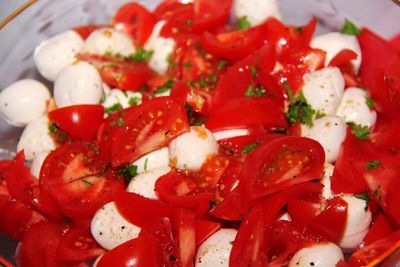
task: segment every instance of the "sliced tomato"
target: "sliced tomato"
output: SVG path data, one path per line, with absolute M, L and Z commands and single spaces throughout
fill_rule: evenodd
M 329 62 L 329 66 L 335 66 L 340 68 L 342 72 L 351 73 L 349 74 L 354 74 L 354 70 L 351 61 L 358 58 L 357 54 L 352 50 L 348 49 L 344 49 L 337 53 L 336 56 Z
M 368 245 L 378 240 L 390 235 L 392 233 L 393 233 L 394 229 L 390 222 L 387 218 L 383 213 L 379 213 L 374 219 L 368 232 L 361 242 L 358 248 L 358 250 L 363 248 Z
M 209 32 L 203 32 L 200 40 L 203 48 L 210 53 L 224 59 L 231 61 L 235 61 L 241 59 L 245 57 L 263 45 L 263 30 L 259 27 L 254 27 L 244 30 L 240 30 L 226 33 L 222 33 L 215 35 Z
M 393 46 L 397 47 L 398 50 L 400 50 L 400 34 L 398 34 L 393 37 L 392 38 L 390 41 L 390 42 Z
M 195 219 L 195 215 L 189 211 L 183 209 L 175 210 L 173 217 L 173 228 L 175 233 L 177 237 L 178 242 L 180 251 L 180 258 L 182 263 L 182 267 L 189 267 L 193 266 L 194 258 L 196 250 L 196 240 Z
M 243 196 L 239 189 L 235 187 L 235 189 L 225 195 L 222 200 L 218 200 L 215 207 L 210 211 L 211 215 L 217 218 L 230 221 L 242 221 L 243 217 L 247 210 L 247 200 Z
M 134 107 L 125 110 L 125 114 L 120 127 L 115 127 L 112 138 L 112 165 L 115 167 L 132 162 L 143 155 L 166 145 L 177 136 L 189 130 L 189 125 L 186 112 L 183 106 L 178 104 L 171 97 L 158 97 Z
M 83 26 L 79 26 L 72 29 L 79 34 L 82 38 L 84 40 L 86 40 L 92 32 L 106 26 L 96 25 L 87 25 Z
M 199 32 L 206 30 L 211 30 L 218 27 L 223 26 L 229 17 L 233 1 L 231 0 L 220 1 L 218 2 L 211 0 L 194 0 L 194 13 L 193 26 L 193 30 Z
M 161 251 L 160 243 L 155 237 L 151 236 L 143 236 L 130 240 L 116 247 L 103 255 L 97 265 L 98 267 L 121 266 L 126 266 L 139 267 L 143 266 L 156 267 L 162 266 Z
M 325 155 L 322 146 L 317 142 L 308 138 L 296 137 L 282 137 L 265 144 L 258 146 L 248 157 L 244 163 L 240 179 L 245 197 L 249 199 L 255 199 L 281 190 L 289 186 L 320 178 L 323 170 L 323 166 L 325 159 Z
M 101 105 L 74 105 L 56 109 L 52 111 L 48 114 L 50 120 L 56 124 L 60 128 L 65 131 L 72 136 L 82 138 L 85 140 L 92 140 L 96 137 L 98 129 L 103 121 L 104 111 L 104 107 Z
M 298 47 L 287 50 L 279 58 L 279 62 L 283 65 L 283 69 L 284 68 L 290 65 L 295 66 L 300 69 L 303 69 L 305 73 L 314 71 L 319 69 L 323 67 L 325 62 L 326 52 L 322 50 L 318 49 L 308 48 L 309 47 L 303 48 L 304 47 L 296 48 Z
M 256 98 L 242 97 L 230 100 L 223 105 L 217 108 L 210 113 L 209 118 L 205 123 L 206 127 L 214 132 L 217 131 L 235 128 L 251 128 L 261 125 L 268 129 L 269 128 L 287 128 L 287 122 L 282 107 L 281 107 L 273 101 L 268 99 Z
M 156 19 L 152 13 L 147 10 L 144 6 L 138 3 L 134 2 L 130 2 L 123 5 L 119 8 L 112 19 L 111 23 L 117 30 L 125 32 L 129 34 L 135 41 L 135 45 L 140 47 L 144 45 L 146 41 L 151 34 L 154 26 L 156 22 Z
M 67 261 L 86 261 L 95 259 L 96 257 L 105 253 L 106 251 L 98 245 L 92 236 L 89 227 L 77 227 L 69 229 L 65 234 L 64 232 L 61 238 L 57 250 L 57 259 Z
M 8 190 L 7 185 L 6 176 L 10 166 L 11 162 L 10 160 L 0 160 L 0 195 L 4 195 L 8 196 L 10 194 Z
M 207 220 L 200 219 L 195 221 L 196 239 L 196 247 L 198 247 L 210 236 L 221 228 L 221 224 L 220 223 Z
M 148 79 L 153 76 L 153 72 L 149 68 L 146 63 L 140 62 L 132 62 L 120 59 L 110 56 L 105 56 L 86 54 L 78 54 L 78 58 L 81 60 L 86 61 L 94 65 L 98 70 L 104 82 L 110 86 L 118 88 L 124 90 L 128 90 L 137 91 L 143 87 Z
M 160 20 L 170 17 L 171 17 L 173 12 L 178 9 L 181 8 L 187 4 L 184 4 L 178 0 L 163 0 L 157 5 L 153 12 L 153 13 L 159 21 Z
M 162 266 L 171 267 L 175 266 L 177 267 L 182 265 L 180 258 L 180 251 L 176 242 L 174 241 L 172 233 L 171 223 L 169 218 L 157 218 L 157 219 L 148 223 L 142 227 L 140 232 L 139 237 L 149 235 L 154 237 L 158 239 L 161 245 L 163 256 L 163 262 Z
M 0 217 L 0 232 L 6 234 L 12 238 L 16 240 L 21 240 L 24 234 L 29 228 L 31 226 L 37 222 L 47 220 L 42 215 L 26 206 L 21 201 L 13 199 L 9 197 L 4 195 L 0 195 L 0 212 L 4 215 Z
M 141 227 L 154 220 L 163 217 L 172 218 L 174 210 L 174 208 L 170 206 L 159 200 L 149 199 L 134 193 L 122 192 L 114 199 L 115 203 L 119 211 L 123 216 L 127 220 L 140 227 Z
M 171 37 L 179 40 L 181 38 L 185 39 L 187 34 L 192 32 L 193 16 L 194 16 L 193 3 L 175 5 L 162 15 L 166 22 L 166 23 L 160 33 L 161 36 L 167 37 Z
M 309 201 L 301 199 L 292 199 L 288 201 L 287 206 L 287 210 L 289 215 L 293 222 L 300 226 L 307 226 L 313 219 L 319 215 L 321 211 L 321 207 L 320 203 L 316 203 Z

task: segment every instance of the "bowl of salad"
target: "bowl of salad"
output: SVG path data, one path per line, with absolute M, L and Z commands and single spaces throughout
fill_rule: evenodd
M 398 266 L 400 259 L 400 154 L 399 130 L 400 94 L 400 29 L 393 26 L 398 24 L 400 10 L 395 1 L 334 1 L 250 0 L 77 1 L 58 1 L 42 0 L 0 5 L 2 10 L 11 9 L 1 25 L 0 111 L 0 266 L 198 266 Z

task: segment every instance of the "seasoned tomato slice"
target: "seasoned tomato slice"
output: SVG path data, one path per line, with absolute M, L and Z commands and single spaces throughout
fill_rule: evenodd
M 171 97 L 159 97 L 146 102 L 138 106 L 127 109 L 125 115 L 117 125 L 113 132 L 112 141 L 112 165 L 115 167 L 132 162 L 141 156 L 168 144 L 173 139 L 177 136 L 189 130 L 189 124 L 184 106 L 177 104 Z
M 299 137 L 282 137 L 261 145 L 255 149 L 248 157 L 244 163 L 242 172 L 240 176 L 240 182 L 242 183 L 244 195 L 249 199 L 253 199 L 267 195 L 281 190 L 290 186 L 311 180 L 320 178 L 323 170 L 323 165 L 325 161 L 325 156 L 322 146 L 317 142 L 311 139 Z

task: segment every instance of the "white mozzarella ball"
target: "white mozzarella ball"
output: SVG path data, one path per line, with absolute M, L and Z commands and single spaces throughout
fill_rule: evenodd
M 169 153 L 170 159 L 174 166 L 180 169 L 186 169 L 195 171 L 200 169 L 200 168 L 207 158 L 208 157 L 218 152 L 218 144 L 215 139 L 212 133 L 207 129 L 203 127 L 197 126 L 191 126 L 190 131 L 179 136 L 172 141 L 169 146 Z
M 346 251 L 350 251 L 356 248 L 362 240 L 367 233 L 369 229 L 370 224 L 372 220 L 372 215 L 369 209 L 365 200 L 357 198 L 351 195 L 345 195 L 341 197 L 348 203 L 348 208 L 346 225 L 341 239 L 338 245 Z
M 322 191 L 322 197 L 326 199 L 328 199 L 332 197 L 333 196 L 331 188 L 331 178 L 333 174 L 334 170 L 334 165 L 331 164 L 327 162 L 324 165 L 324 169 L 322 178 L 320 182 L 324 185 L 324 187 Z
M 169 151 L 167 147 L 165 147 L 151 152 L 143 156 L 131 163 L 131 165 L 133 165 L 137 166 L 137 173 L 141 173 L 157 168 L 164 167 L 168 167 L 169 165 Z
M 377 117 L 376 112 L 370 109 L 367 103 L 367 95 L 366 91 L 360 88 L 352 87 L 345 90 L 341 101 L 336 113 L 337 116 L 343 117 L 346 122 L 352 122 L 361 125 L 371 127 L 375 124 Z
M 240 18 L 246 16 L 248 20 L 252 26 L 261 24 L 264 21 L 269 17 L 273 17 L 280 18 L 281 16 L 279 10 L 278 0 L 235 0 L 233 8 L 234 13 L 236 18 Z
M 50 134 L 48 128 L 49 122 L 47 117 L 44 116 L 28 124 L 24 130 L 21 136 L 17 146 L 17 151 L 24 150 L 26 160 L 33 160 L 35 157 L 43 152 L 53 151 L 56 147 L 56 145 Z
M 141 228 L 131 223 L 124 218 L 119 212 L 116 207 L 114 202 L 110 202 L 100 208 L 96 213 L 92 219 L 91 224 L 91 232 L 95 240 L 104 248 L 110 250 L 123 243 L 135 238 L 139 235 Z
M 21 127 L 43 116 L 46 112 L 47 106 L 51 96 L 47 87 L 38 81 L 30 79 L 24 79 L 14 83 L 2 90 L 0 94 L 0 116 L 10 124 L 19 127 Z
M 114 106 L 118 104 L 120 104 L 122 108 L 126 108 L 137 105 L 141 104 L 142 94 L 138 92 L 127 91 L 123 91 L 118 89 L 111 89 L 105 96 L 105 100 L 102 104 L 106 109 Z
M 358 73 L 361 63 L 362 58 L 361 49 L 356 36 L 344 34 L 337 32 L 333 32 L 325 34 L 316 37 L 311 41 L 310 46 L 316 48 L 326 51 L 326 56 L 325 65 L 327 66 L 330 62 L 338 53 L 344 49 L 349 49 L 353 51 L 357 54 L 357 59 L 352 60 L 352 64 L 357 74 Z
M 90 53 L 92 54 L 103 55 L 107 53 L 110 53 L 114 55 L 118 54 L 124 56 L 128 56 L 136 52 L 136 50 L 132 39 L 126 35 L 112 28 L 103 28 L 94 31 L 89 35 L 84 44 L 84 52 Z
M 203 242 L 199 247 L 197 251 L 195 263 L 195 267 L 202 267 L 229 266 L 229 258 L 232 247 L 237 234 L 237 230 L 233 229 L 220 229 Z
M 76 59 L 76 54 L 82 51 L 83 49 L 84 42 L 80 35 L 72 30 L 63 33 L 52 37 L 49 39 L 39 44 L 35 49 L 34 54 L 34 58 L 35 64 L 40 74 L 45 78 L 50 81 L 54 81 L 62 69 L 68 65 L 73 63 Z
M 166 22 L 167 21 L 159 21 L 154 27 L 152 33 L 144 46 L 145 50 L 152 50 L 153 54 L 151 58 L 148 63 L 149 67 L 155 71 L 160 74 L 165 74 L 169 66 L 169 62 L 168 58 L 172 53 L 175 49 L 176 43 L 173 38 L 165 38 L 160 36 L 161 29 L 162 29 Z
M 226 130 L 214 132 L 213 133 L 214 136 L 217 141 L 225 139 L 230 138 L 236 137 L 249 135 L 249 130 L 247 129 L 233 129 L 229 130 Z
M 170 172 L 171 168 L 169 167 L 162 167 L 160 168 L 156 168 L 140 174 L 132 178 L 127 188 L 127 191 L 130 192 L 136 193 L 150 199 L 158 199 L 158 197 L 155 191 L 155 184 L 158 178 Z
M 327 162 L 331 163 L 335 162 L 338 156 L 341 144 L 345 137 L 346 133 L 346 125 L 343 119 L 336 116 L 331 116 L 329 115 L 324 117 L 314 120 L 312 128 L 306 125 L 301 125 L 302 136 L 310 138 L 315 140 L 319 142 L 322 146 L 324 148 L 326 160 Z
M 335 67 L 328 67 L 311 73 L 304 76 L 304 84 L 302 90 L 303 94 L 307 101 L 315 111 L 321 113 L 329 115 L 333 115 L 335 113 L 336 109 L 340 102 L 344 90 L 345 84 L 344 79 L 339 69 Z
M 40 171 L 44 161 L 49 153 L 51 152 L 49 151 L 45 151 L 40 153 L 39 153 L 33 160 L 31 164 L 30 172 L 34 177 L 39 178 L 40 174 Z
M 308 267 L 312 266 L 327 267 L 335 267 L 339 261 L 344 260 L 344 256 L 342 251 L 336 244 L 328 242 L 329 243 L 324 243 L 316 244 L 310 247 L 303 248 L 296 252 L 293 256 L 289 263 L 288 267 Z
M 62 70 L 56 80 L 54 86 L 54 97 L 57 107 L 62 107 L 79 104 L 98 104 L 102 96 L 102 80 L 96 68 L 87 62 L 80 61 L 75 64 L 69 65 Z

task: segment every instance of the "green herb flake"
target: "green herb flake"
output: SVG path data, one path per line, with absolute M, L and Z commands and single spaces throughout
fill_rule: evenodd
M 123 106 L 119 103 L 118 102 L 113 105 L 109 107 L 107 107 L 105 108 L 105 112 L 106 114 L 110 114 L 121 110 L 123 109 Z
M 252 143 L 247 145 L 243 148 L 243 154 L 248 154 L 260 144 L 259 142 L 254 142 L 256 143 Z
M 290 102 L 286 116 L 289 122 L 293 124 L 299 122 L 302 124 L 307 124 L 310 128 L 313 124 L 313 116 L 315 112 L 307 101 L 301 90 L 296 99 L 290 86 L 287 82 L 282 82 L 283 85 L 287 91 L 288 97 Z
M 303 32 L 303 27 L 299 26 L 297 27 L 295 27 L 294 30 L 297 34 L 298 33 L 302 34 Z
M 193 24 L 193 20 L 191 19 L 187 19 L 185 23 L 187 26 L 191 26 Z
M 83 179 L 81 180 L 86 187 L 89 187 L 94 186 L 92 185 L 94 184 L 89 181 L 85 179 Z
M 106 99 L 106 95 L 104 91 L 103 91 L 101 96 L 100 103 L 104 103 Z
M 197 122 L 193 123 L 193 126 L 200 126 L 204 124 L 204 121 L 205 123 L 208 119 L 207 115 L 206 117 L 204 117 L 198 120 Z
M 363 192 L 365 193 L 355 194 L 354 197 L 355 197 L 362 200 L 368 201 L 372 200 L 371 199 L 368 193 L 368 192 Z
M 215 208 L 217 203 L 216 204 L 216 200 L 212 199 L 209 201 L 209 206 L 210 210 L 214 209 Z
M 188 70 L 192 68 L 192 64 L 189 60 L 188 62 L 185 62 L 183 66 L 184 68 L 184 69 Z
M 349 35 L 358 35 L 360 34 L 360 30 L 354 23 L 347 19 L 345 19 L 345 22 L 340 31 L 342 33 Z
M 50 125 L 49 123 L 48 129 L 50 133 L 56 133 L 59 129 L 59 128 L 55 123 L 51 123 Z
M 140 98 L 136 97 L 131 97 L 128 102 L 129 106 L 137 106 L 140 102 Z
M 67 133 L 63 132 L 61 134 L 60 132 L 57 136 L 60 142 L 64 142 L 65 141 L 67 137 Z
M 376 197 L 378 201 L 379 202 L 380 202 L 382 197 L 380 193 L 379 192 L 381 188 L 381 185 L 376 186 L 378 187 L 373 191 L 373 193 Z
M 244 95 L 250 97 L 259 97 L 263 96 L 266 92 L 266 89 L 261 86 L 253 87 L 255 86 L 250 85 L 247 89 Z
M 316 120 L 317 119 L 325 117 L 327 114 L 319 110 L 318 110 L 315 115 Z
M 139 62 L 143 62 L 147 61 L 152 57 L 153 53 L 153 51 L 151 50 L 146 50 L 143 48 L 138 48 L 135 53 L 127 57 L 127 60 L 130 61 Z
M 372 160 L 374 161 L 370 161 L 365 164 L 365 168 L 368 170 L 372 170 L 376 168 L 380 165 L 381 162 L 378 160 Z
M 253 78 L 257 78 L 257 76 L 258 68 L 254 66 L 250 66 L 250 71 Z
M 146 158 L 144 162 L 144 171 L 147 171 L 148 165 L 148 158 Z
M 217 65 L 217 70 L 221 70 L 227 66 L 228 65 L 228 61 L 224 60 L 220 60 Z
M 129 183 L 131 179 L 137 175 L 137 166 L 135 165 L 127 165 L 118 169 L 118 174 L 124 177 L 127 182 Z
M 352 132 L 355 137 L 360 140 L 368 140 L 369 138 L 370 130 L 368 126 L 365 126 L 353 123 L 349 122 L 351 123 L 346 123 L 352 127 Z
M 236 25 L 235 25 L 238 30 L 242 30 L 250 28 L 251 24 L 248 19 L 247 16 L 243 16 L 241 17 L 237 20 Z
M 373 109 L 375 107 L 375 103 L 373 99 L 371 97 L 367 96 L 366 97 L 366 103 L 370 109 Z
M 105 65 L 105 67 L 114 68 L 118 67 L 117 66 L 117 64 L 115 63 L 109 63 Z
M 155 94 L 162 94 L 170 90 L 174 86 L 174 82 L 172 78 L 169 79 L 165 82 L 163 86 L 157 88 L 155 92 Z

